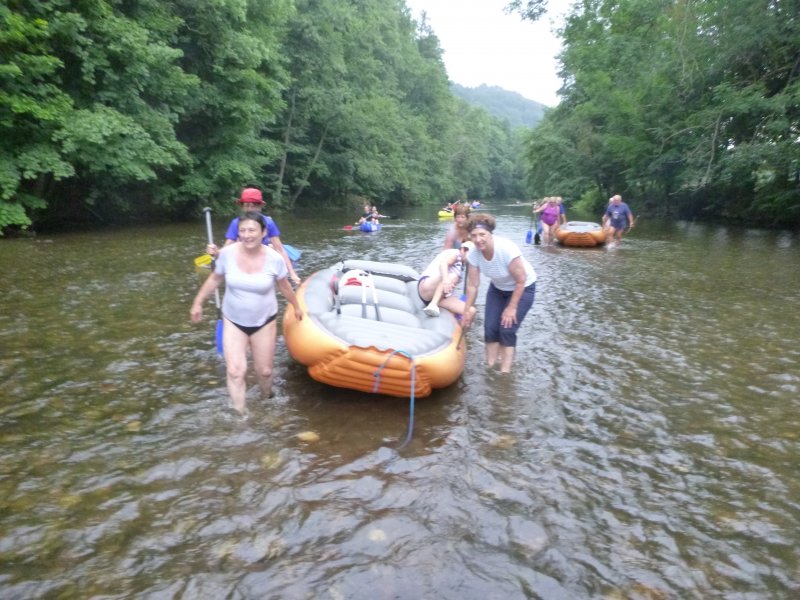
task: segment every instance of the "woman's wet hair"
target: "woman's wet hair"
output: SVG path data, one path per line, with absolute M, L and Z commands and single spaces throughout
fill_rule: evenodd
M 495 231 L 496 221 L 492 215 L 484 213 L 477 213 L 470 216 L 466 226 L 467 231 L 470 232 L 477 227 L 485 229 L 491 232 Z
M 266 230 L 266 220 L 263 214 L 259 212 L 255 211 L 248 211 L 240 216 L 239 221 L 240 225 L 244 221 L 248 220 L 258 222 L 263 232 Z
M 454 216 L 461 215 L 469 216 L 469 215 L 471 211 L 469 206 L 467 205 L 460 204 L 453 209 Z

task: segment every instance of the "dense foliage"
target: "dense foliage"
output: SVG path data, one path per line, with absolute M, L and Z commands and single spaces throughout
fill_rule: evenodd
M 800 221 L 800 11 L 796 0 L 581 0 L 575 3 L 564 27 L 562 103 L 547 114 L 540 127 L 531 134 L 528 149 L 531 190 L 540 195 L 556 193 L 584 198 L 599 208 L 612 193 L 620 193 L 638 209 L 683 216 L 733 220 L 768 225 L 797 225 Z M 514 1 L 514 6 L 530 19 L 538 17 L 547 0 Z
M 522 197 L 524 173 L 530 194 L 573 196 L 598 209 L 612 193 L 621 193 L 639 211 L 780 225 L 800 224 L 800 11 L 796 0 L 575 0 L 563 30 L 561 101 L 531 133 L 451 93 L 438 39 L 424 18 L 415 23 L 403 0 L 79 0 L 3 0 L 0 4 L 0 232 L 16 228 L 188 217 L 206 205 L 234 210 L 232 200 L 243 186 L 255 185 L 267 191 L 277 207 L 355 205 L 365 198 L 382 205 L 438 204 L 450 199 Z M 541 18 L 548 0 L 512 0 L 508 6 L 527 19 Z
M 403 0 L 139 0 L 6 0 L 0 4 L 0 231 L 14 227 L 67 225 L 74 222 L 113 222 L 192 215 L 207 203 L 233 210 L 232 200 L 243 186 L 256 185 L 268 191 L 278 207 L 347 205 L 365 197 L 382 205 L 436 203 L 459 197 L 496 197 L 522 193 L 519 160 L 522 138 L 505 123 L 451 95 L 437 37 L 425 22 L 414 23 Z

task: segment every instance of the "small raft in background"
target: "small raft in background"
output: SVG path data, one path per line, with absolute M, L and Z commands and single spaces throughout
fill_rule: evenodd
M 593 247 L 605 244 L 607 237 L 607 231 L 599 224 L 590 222 L 570 221 L 558 228 L 555 233 L 555 237 L 562 245 L 576 247 Z
M 381 230 L 381 223 L 376 223 L 372 221 L 366 221 L 360 224 L 359 227 L 360 231 L 367 232 L 376 232 Z
M 451 313 L 443 309 L 438 317 L 429 317 L 423 313 L 424 305 L 417 293 L 418 272 L 401 264 L 359 260 L 347 260 L 315 273 L 303 282 L 295 293 L 305 318 L 297 320 L 292 306 L 288 304 L 283 320 L 283 333 L 289 352 L 295 360 L 308 367 L 308 373 L 313 379 L 333 386 L 400 397 L 424 397 L 430 395 L 433 389 L 446 387 L 456 381 L 463 371 L 466 346 L 459 323 Z
M 447 210 L 443 209 L 438 211 L 438 217 L 443 218 L 452 218 L 454 214 L 454 210 Z

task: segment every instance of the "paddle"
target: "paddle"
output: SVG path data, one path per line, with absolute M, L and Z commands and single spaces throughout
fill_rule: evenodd
M 536 215 L 532 214 L 529 229 L 526 234 L 525 241 L 526 244 L 530 244 L 532 240 L 533 236 L 533 223 L 535 216 Z
M 347 230 L 351 230 L 353 229 L 353 225 L 347 225 L 342 227 L 344 228 L 342 229 Z
M 534 245 L 540 245 L 541 241 L 541 236 L 542 228 L 541 224 L 537 219 L 537 223 L 536 232 L 534 236 Z
M 212 261 L 212 257 L 208 254 L 204 254 L 195 258 L 194 261 L 195 266 L 200 267 L 205 267 L 210 265 Z
M 289 244 L 284 243 L 283 246 L 286 251 L 288 256 L 292 263 L 296 263 L 300 258 L 303 252 Z
M 215 288 L 215 303 L 217 310 L 217 320 L 215 338 L 217 354 L 222 356 L 223 352 L 223 325 L 221 316 L 221 312 L 219 290 Z M 211 221 L 211 208 L 207 207 L 204 209 L 207 231 L 208 243 L 213 245 L 213 237 Z M 212 258 L 211 263 L 211 268 L 214 269 L 214 262 Z

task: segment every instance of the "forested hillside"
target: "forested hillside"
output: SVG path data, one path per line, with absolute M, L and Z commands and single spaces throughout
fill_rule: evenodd
M 232 200 L 243 186 L 257 186 L 269 193 L 271 208 L 291 209 L 301 205 L 346 206 L 367 198 L 381 205 L 435 203 L 461 197 L 487 198 L 522 195 L 521 138 L 504 123 L 452 96 L 437 36 L 425 23 L 415 24 L 403 0 L 219 0 L 213 3 L 164 0 L 157 2 L 53 2 L 22 0 L 0 6 L 0 230 L 19 227 L 193 217 L 206 204 L 234 211 Z
M 462 86 L 456 83 L 451 83 L 450 88 L 456 96 L 474 105 L 485 108 L 490 114 L 503 121 L 507 121 L 513 127 L 521 127 L 534 128 L 543 118 L 546 106 L 533 100 L 528 99 L 516 92 L 506 90 L 500 87 L 483 85 L 471 88 Z

